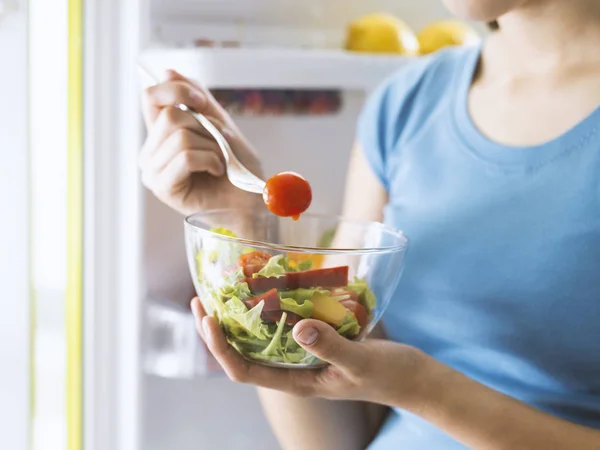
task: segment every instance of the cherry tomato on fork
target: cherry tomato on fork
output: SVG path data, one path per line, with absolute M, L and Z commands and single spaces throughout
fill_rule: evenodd
M 263 194 L 264 201 L 269 210 L 276 215 L 283 217 L 291 217 L 295 220 L 298 220 L 299 216 L 308 209 L 312 200 L 312 191 L 310 185 L 306 179 L 295 173 L 291 172 L 283 172 L 271 177 L 267 182 Z

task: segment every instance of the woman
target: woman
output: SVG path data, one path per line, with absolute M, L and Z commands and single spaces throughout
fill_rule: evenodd
M 600 89 L 600 2 L 593 0 L 446 0 L 447 6 L 459 16 L 489 22 L 497 19 L 499 27 L 480 47 L 453 49 L 419 60 L 390 77 L 369 99 L 360 119 L 347 181 L 345 217 L 364 220 L 382 220 L 406 231 L 413 244 L 403 280 L 383 319 L 388 340 L 370 339 L 363 343 L 346 341 L 325 324 L 304 319 L 294 329 L 295 339 L 306 349 L 332 364 L 322 371 L 284 371 L 246 363 L 227 344 L 215 320 L 207 317 L 196 298 L 192 303 L 199 332 L 232 380 L 257 385 L 268 418 L 283 447 L 289 449 L 518 449 L 600 449 Z M 184 214 L 218 205 L 241 205 L 260 200 L 230 187 L 215 144 L 191 117 L 170 106 L 182 101 L 210 116 L 225 131 L 241 161 L 260 173 L 259 159 L 229 117 L 208 94 L 178 74 L 170 73 L 166 82 L 147 91 L 144 109 L 150 133 L 140 159 L 145 184 L 164 202 Z

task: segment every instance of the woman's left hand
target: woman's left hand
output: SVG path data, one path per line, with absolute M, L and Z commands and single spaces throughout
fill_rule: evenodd
M 305 370 L 272 368 L 246 361 L 227 341 L 222 330 L 215 319 L 206 315 L 199 299 L 195 298 L 191 306 L 195 316 L 197 330 L 230 379 L 236 382 L 245 383 L 305 397 L 321 397 L 330 399 L 357 400 L 383 404 L 391 406 L 406 407 L 419 399 L 419 393 L 424 386 L 423 367 L 429 358 L 416 348 L 384 340 L 370 339 L 363 342 L 353 342 L 339 335 L 332 327 L 321 321 L 308 319 L 300 321 L 294 328 L 293 335 L 297 343 L 312 354 L 329 363 L 326 368 Z

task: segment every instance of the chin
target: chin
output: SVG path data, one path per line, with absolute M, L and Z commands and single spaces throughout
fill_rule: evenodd
M 523 4 L 526 0 L 442 0 L 446 7 L 454 14 L 460 18 L 468 20 L 487 22 L 492 21 L 505 14 L 517 8 Z

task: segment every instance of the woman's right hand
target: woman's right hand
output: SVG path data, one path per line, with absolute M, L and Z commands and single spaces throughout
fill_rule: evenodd
M 175 104 L 184 104 L 204 115 L 221 131 L 238 158 L 247 168 L 258 176 L 262 176 L 260 163 L 254 150 L 238 129 L 231 118 L 210 93 L 176 72 L 168 70 L 166 81 L 146 90 L 143 99 L 143 111 L 148 134 L 139 157 L 143 183 L 157 198 L 170 207 L 185 215 L 212 208 L 243 207 L 262 201 L 260 196 L 245 192 L 233 186 L 226 177 L 225 164 L 221 151 L 212 136 L 190 114 L 175 108 Z

